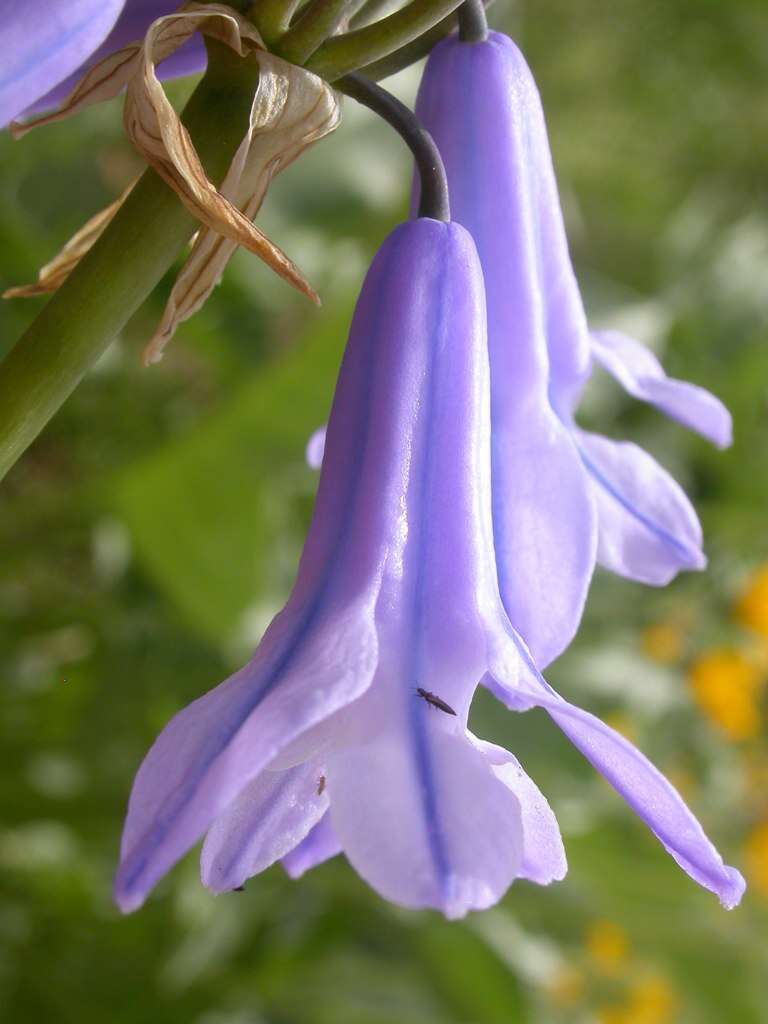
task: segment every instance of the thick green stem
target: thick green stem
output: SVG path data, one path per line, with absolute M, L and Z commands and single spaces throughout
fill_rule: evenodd
M 458 24 L 458 12 L 456 10 L 431 29 L 410 43 L 398 48 L 387 56 L 363 67 L 359 70 L 368 77 L 375 81 L 380 81 L 400 71 L 428 55 L 434 46 L 442 39 L 455 30 Z M 484 5 L 486 10 L 492 6 L 494 0 L 486 0 Z
M 274 52 L 292 63 L 303 64 L 311 57 L 324 41 L 333 35 L 348 15 L 351 5 L 351 0 L 310 0 L 294 24 L 273 46 Z
M 357 0 L 354 15 L 350 17 L 350 29 L 356 29 L 363 27 L 372 23 L 392 4 L 392 0 Z
M 300 4 L 301 0 L 257 0 L 249 10 L 249 16 L 258 29 L 266 44 L 271 48 L 284 33 L 288 31 L 292 19 Z
M 386 57 L 431 29 L 459 7 L 462 0 L 413 0 L 406 7 L 371 25 L 327 40 L 306 64 L 307 68 L 330 81 Z
M 0 480 L 35 438 L 175 260 L 195 229 L 195 222 L 172 190 L 150 169 L 141 178 L 112 222 L 0 365 Z M 252 98 L 258 79 L 258 68 L 252 61 L 231 60 L 231 53 L 218 43 L 210 44 L 208 71 L 185 108 L 184 120 L 211 180 L 221 181 L 246 128 Z

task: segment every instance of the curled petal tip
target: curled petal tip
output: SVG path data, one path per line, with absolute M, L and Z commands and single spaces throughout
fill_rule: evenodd
M 723 405 L 717 426 L 710 438 L 712 442 L 718 449 L 723 450 L 732 446 L 733 442 L 733 421 L 730 413 Z
M 726 871 L 728 882 L 718 894 L 720 902 L 724 909 L 729 910 L 735 909 L 740 903 L 746 888 L 746 883 L 744 878 L 738 870 L 732 867 L 726 867 Z
M 113 892 L 113 901 L 120 911 L 124 914 L 132 913 L 144 906 L 145 896 L 137 894 L 129 889 L 124 889 L 121 885 L 119 880 L 120 872 L 116 881 Z
M 701 549 L 695 553 L 691 567 L 691 571 L 703 571 L 707 569 L 708 565 L 708 559 L 705 553 Z

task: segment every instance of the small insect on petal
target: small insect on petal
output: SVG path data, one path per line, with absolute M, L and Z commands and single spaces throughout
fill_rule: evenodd
M 244 892 L 245 890 L 245 885 L 241 885 L 241 886 L 236 887 L 231 890 L 233 892 Z
M 416 688 L 416 694 L 423 698 L 430 705 L 450 715 L 456 716 L 456 711 L 446 702 L 434 694 L 420 687 Z
M 318 796 L 322 795 L 325 789 L 326 785 L 326 779 L 325 775 L 321 775 L 319 778 L 317 789 L 316 791 Z

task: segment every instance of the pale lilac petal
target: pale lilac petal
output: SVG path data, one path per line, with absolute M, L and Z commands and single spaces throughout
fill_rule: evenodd
M 587 321 L 570 257 L 542 106 L 533 76 L 519 48 L 504 34 L 490 32 L 485 41 L 467 46 L 454 36 L 443 41 L 431 51 L 419 91 L 417 111 L 438 143 L 448 171 L 453 217 L 470 227 L 477 240 L 489 290 L 507 284 L 511 290 L 507 300 L 507 323 L 513 326 L 517 308 L 521 317 L 507 333 L 506 341 L 510 354 L 517 348 L 532 352 L 528 329 L 533 311 L 545 338 L 550 362 L 549 393 L 555 409 L 566 419 L 574 407 L 590 369 L 590 351 Z M 495 260 L 485 257 L 486 238 L 500 255 Z M 521 284 L 526 288 L 519 308 L 512 300 Z
M 707 564 L 702 548 L 702 531 L 694 509 L 680 486 L 648 453 L 632 443 L 614 441 L 575 428 L 575 436 L 585 464 L 593 479 L 599 519 L 598 561 L 604 567 L 618 574 L 640 582 L 656 586 L 666 585 L 682 570 L 702 570 Z
M 382 656 L 369 698 L 387 706 L 371 708 L 371 719 L 392 725 L 392 715 L 404 716 L 403 729 L 412 728 L 420 698 L 414 697 L 416 686 L 437 693 L 464 716 L 477 683 L 486 670 L 489 639 L 507 620 L 500 606 L 493 548 L 490 491 L 490 422 L 485 310 L 482 275 L 473 240 L 463 227 L 422 218 L 399 227 L 381 249 L 365 282 L 365 301 L 358 304 L 329 423 L 320 487 L 335 474 L 358 477 L 358 487 L 365 495 L 365 513 L 342 527 L 360 529 L 360 551 L 380 558 L 382 581 L 376 608 L 376 624 Z M 359 471 L 350 465 L 342 446 L 360 433 L 360 423 L 337 417 L 339 397 L 351 391 L 372 422 L 369 452 Z M 369 304 L 368 281 L 377 282 Z
M 499 746 L 478 740 L 473 737 L 473 741 L 487 759 L 495 774 L 515 795 L 521 807 L 523 835 L 523 857 L 517 876 L 543 886 L 562 880 L 567 872 L 567 860 L 557 819 L 544 796 L 513 755 Z
M 124 9 L 111 32 L 100 46 L 71 74 L 24 111 L 28 114 L 59 106 L 72 90 L 87 69 L 105 57 L 129 44 L 143 39 L 150 24 L 158 17 L 174 13 L 180 6 L 178 0 L 126 0 Z M 205 70 L 206 62 L 206 50 L 201 36 L 197 34 L 157 67 L 158 78 L 169 79 Z
M 628 393 L 639 400 L 653 404 L 668 416 L 702 435 L 720 448 L 728 447 L 732 442 L 732 422 L 730 414 L 722 402 L 705 389 L 687 382 L 667 377 L 655 354 L 637 341 L 619 332 L 608 330 L 592 333 L 592 353 L 597 362 L 621 384 Z
M 513 287 L 528 275 L 532 284 L 521 310 L 523 331 L 510 330 L 506 341 L 510 348 L 530 345 L 524 328 L 532 305 L 537 306 L 550 358 L 549 395 L 556 409 L 564 418 L 572 411 L 590 370 L 588 325 L 570 258 L 542 107 L 535 81 L 521 51 L 508 36 L 491 31 L 485 41 L 468 46 L 454 36 L 442 41 L 431 52 L 420 87 L 417 108 L 427 128 L 435 136 L 448 169 L 453 216 L 463 222 L 473 208 L 481 208 L 481 218 L 475 218 L 471 231 L 484 234 L 501 254 L 492 264 L 484 254 L 485 241 L 477 239 L 486 279 Z M 509 303 L 510 314 L 514 319 L 514 305 Z M 526 256 L 519 261 L 521 246 Z
M 726 865 L 677 791 L 640 751 L 621 735 L 587 712 L 565 701 L 541 676 L 521 641 L 516 639 L 526 671 L 521 676 L 516 686 L 510 686 L 498 677 L 484 680 L 494 694 L 512 709 L 518 711 L 537 706 L 543 708 L 583 755 L 641 818 L 683 870 L 698 883 L 716 894 L 725 908 L 731 909 L 739 903 L 745 888 L 744 880 L 737 870 Z
M 486 287 L 491 384 L 493 529 L 501 597 L 510 619 L 532 649 L 539 664 L 547 665 L 569 644 L 579 624 L 596 557 L 596 514 L 587 478 L 569 432 L 552 410 L 549 393 L 548 333 L 558 334 L 552 344 L 563 344 L 579 375 L 588 364 L 588 349 L 580 354 L 579 339 L 586 338 L 583 311 L 570 267 L 562 226 L 542 222 L 542 189 L 560 217 L 549 152 L 540 150 L 537 130 L 546 133 L 535 83 L 520 52 L 508 38 L 492 32 L 486 41 L 469 46 L 452 37 L 432 50 L 419 90 L 416 112 L 439 146 L 447 171 L 453 219 L 467 227 L 477 244 Z M 546 302 L 547 284 L 557 311 L 556 324 Z M 548 257 L 542 261 L 543 243 Z
M 328 617 L 318 627 L 310 610 L 302 615 L 285 610 L 273 623 L 249 665 L 175 716 L 161 733 L 140 768 L 131 793 L 115 887 L 115 899 L 124 912 L 138 908 L 158 879 L 192 846 L 253 778 L 295 737 L 361 694 L 370 683 L 377 657 L 376 639 L 370 615 L 362 608 Z
M 327 763 L 332 822 L 348 860 L 367 883 L 389 901 L 411 908 L 432 907 L 451 919 L 463 917 L 468 911 L 489 908 L 499 900 L 519 872 L 522 855 L 522 831 L 520 805 L 511 790 L 496 778 L 484 756 L 458 731 L 449 731 L 440 712 L 434 710 L 429 719 L 428 756 L 423 756 L 407 737 L 388 730 L 371 737 L 368 742 L 339 752 Z
M 309 468 L 316 470 L 320 470 L 322 463 L 326 440 L 326 427 L 324 426 L 315 430 L 308 440 L 305 451 L 305 457 Z
M 0 127 L 4 126 L 73 72 L 99 47 L 113 27 L 124 5 L 124 0 L 41 0 L 35 3 L 24 0 L 4 0 L 0 5 L 0 36 L 2 40 L 2 67 L 0 71 Z
M 343 851 L 332 824 L 330 812 L 326 812 L 322 819 L 318 822 L 302 842 L 282 858 L 282 865 L 289 876 L 293 879 L 298 879 L 309 870 L 334 857 Z
M 579 626 L 595 562 L 598 539 L 597 513 L 588 475 L 569 432 L 551 412 L 530 409 L 526 423 L 519 423 L 512 431 L 495 428 L 492 441 L 494 475 L 494 542 L 500 592 L 507 614 L 519 633 L 525 637 L 537 663 L 545 667 L 569 645 Z
M 264 870 L 292 850 L 303 841 L 325 813 L 328 805 L 324 769 L 315 762 L 308 763 L 285 772 L 262 771 L 217 818 L 207 833 L 201 854 L 201 877 L 204 885 L 217 893 L 237 889 L 249 878 Z

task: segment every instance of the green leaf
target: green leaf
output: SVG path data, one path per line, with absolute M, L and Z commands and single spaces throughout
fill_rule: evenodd
M 138 557 L 157 584 L 191 625 L 215 643 L 237 641 L 249 612 L 259 618 L 284 596 L 294 570 L 305 519 L 301 507 L 315 486 L 315 475 L 303 463 L 307 438 L 327 417 L 349 318 L 349 309 L 336 309 L 307 340 L 252 375 L 219 413 L 117 476 L 111 487 L 113 505 L 127 526 Z M 286 552 L 286 520 L 295 516 L 294 547 Z

